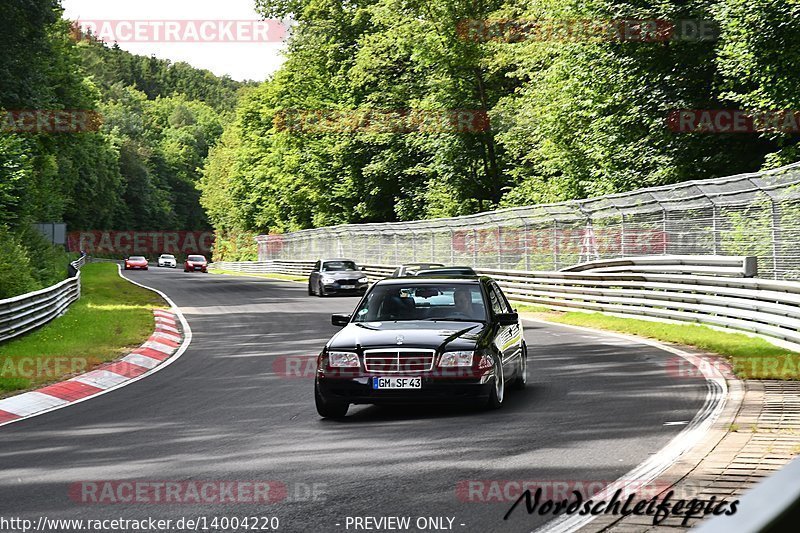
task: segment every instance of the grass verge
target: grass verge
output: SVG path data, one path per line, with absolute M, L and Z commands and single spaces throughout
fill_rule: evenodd
M 66 376 L 87 371 L 101 363 L 116 359 L 143 343 L 152 333 L 154 326 L 152 309 L 168 307 L 157 294 L 133 284 L 119 277 L 116 264 L 106 263 L 91 263 L 82 268 L 82 296 L 65 314 L 39 329 L 20 338 L 0 344 L 0 395 L 57 381 Z
M 775 345 L 759 337 L 751 337 L 742 333 L 724 332 L 706 326 L 693 324 L 675 324 L 628 318 L 624 318 L 598 313 L 566 312 L 552 311 L 545 307 L 520 304 L 514 306 L 521 312 L 534 314 L 538 318 L 552 322 L 614 331 L 693 347 L 722 356 L 731 362 L 736 375 L 743 379 L 800 380 L 800 355 Z
M 246 273 L 235 271 L 214 269 L 209 271 L 209 273 L 216 274 L 223 274 L 241 276 L 255 277 L 288 281 L 299 282 L 306 282 L 308 278 L 278 273 Z

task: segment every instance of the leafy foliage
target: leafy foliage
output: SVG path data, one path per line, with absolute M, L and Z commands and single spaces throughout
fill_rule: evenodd
M 228 126 L 219 149 L 212 151 L 203 174 L 203 202 L 215 227 L 260 231 L 286 231 L 337 223 L 403 220 L 467 214 L 498 207 L 565 200 L 755 170 L 798 160 L 797 134 L 674 134 L 665 124 L 669 112 L 678 109 L 726 109 L 731 108 L 798 109 L 800 96 L 796 75 L 800 49 L 794 37 L 800 29 L 798 5 L 772 0 L 669 0 L 657 3 L 608 0 L 445 0 L 433 3 L 416 0 L 255 0 L 264 16 L 290 16 L 296 21 L 284 66 L 275 76 L 240 101 L 236 119 Z M 505 39 L 500 34 L 482 43 L 466 37 L 464 22 L 515 18 L 532 21 L 637 20 L 703 21 L 719 26 L 718 39 L 675 39 L 657 41 Z M 370 110 L 475 110 L 488 112 L 492 126 L 488 131 L 443 133 L 352 131 L 306 133 L 278 128 L 287 110 L 332 110 L 359 112 Z
M 63 278 L 66 267 L 64 253 L 53 249 L 29 230 L 32 222 L 64 221 L 69 229 L 192 230 L 209 228 L 196 186 L 205 158 L 221 134 L 226 116 L 235 109 L 238 89 L 246 85 L 182 63 L 135 55 L 88 38 L 77 39 L 70 22 L 63 19 L 59 0 L 0 0 L 0 10 L 4 17 L 4 31 L 0 33 L 0 111 L 36 110 L 41 111 L 74 110 L 99 113 L 104 119 L 99 131 L 72 133 L 30 133 L 0 132 L 0 234 L 3 259 L 16 265 L 15 269 L 3 270 L 0 293 L 7 295 L 47 285 Z

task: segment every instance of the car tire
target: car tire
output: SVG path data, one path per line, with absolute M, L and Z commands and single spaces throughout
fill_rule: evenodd
M 518 375 L 515 378 L 512 388 L 515 390 L 521 390 L 525 388 L 527 383 L 527 347 L 524 342 L 522 345 L 522 352 L 520 358 L 520 366 Z
M 494 386 L 491 389 L 487 404 L 487 409 L 499 409 L 503 405 L 505 389 L 505 383 L 502 366 L 502 363 L 495 372 Z
M 340 419 L 345 417 L 349 408 L 349 403 L 341 401 L 330 401 L 322 397 L 316 384 L 315 385 L 315 403 L 318 414 L 324 418 Z
M 320 282 L 318 285 L 318 289 L 317 296 L 322 298 L 323 297 L 327 296 L 324 289 L 323 285 Z
M 311 296 L 315 294 L 312 287 L 311 283 L 309 283 L 308 286 L 307 291 L 308 289 L 308 295 Z

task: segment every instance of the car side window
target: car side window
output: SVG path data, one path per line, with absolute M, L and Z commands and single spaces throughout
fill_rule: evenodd
M 501 300 L 495 289 L 493 285 L 490 285 L 488 288 L 489 297 L 492 310 L 495 315 L 503 313 L 503 309 L 502 307 Z
M 510 307 L 504 296 L 498 287 L 493 283 L 490 287 L 490 298 L 492 306 L 493 312 L 496 314 L 501 314 L 513 312 Z
M 513 313 L 514 310 L 507 298 L 503 292 L 498 285 L 495 285 L 496 290 L 504 308 L 506 313 Z

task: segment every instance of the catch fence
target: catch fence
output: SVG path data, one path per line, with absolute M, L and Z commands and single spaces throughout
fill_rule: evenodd
M 589 199 L 500 210 L 467 216 L 405 222 L 340 225 L 258 237 L 260 261 L 279 260 L 312 260 L 323 257 L 347 257 L 364 264 L 398 264 L 423 261 L 505 270 L 557 270 L 580 263 L 605 259 L 650 255 L 729 255 L 757 257 L 760 276 L 777 279 L 800 279 L 800 167 L 799 163 L 768 171 L 644 189 Z

